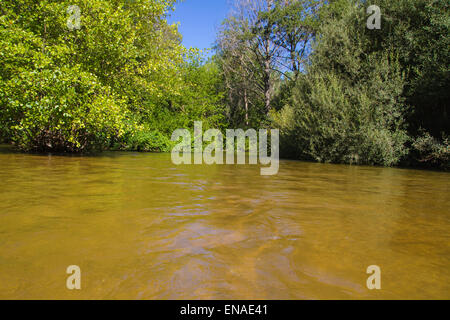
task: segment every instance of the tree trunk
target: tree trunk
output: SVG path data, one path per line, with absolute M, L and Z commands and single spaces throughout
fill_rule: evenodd
M 270 66 L 270 62 L 268 59 L 265 61 L 264 80 L 264 90 L 265 106 L 265 110 L 267 115 L 270 111 L 271 107 L 271 86 L 270 71 L 271 73 Z
M 245 113 L 245 121 L 247 127 L 249 124 L 248 108 L 248 104 L 247 89 L 244 89 L 244 97 Z

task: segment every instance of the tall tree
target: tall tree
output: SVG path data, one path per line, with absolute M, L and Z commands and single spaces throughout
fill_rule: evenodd
M 224 23 L 218 41 L 219 53 L 224 57 L 233 57 L 233 59 L 224 59 L 225 79 L 227 83 L 234 85 L 234 91 L 239 90 L 243 92 L 244 106 L 248 106 L 248 99 L 249 87 L 257 88 L 263 102 L 263 110 L 266 115 L 270 112 L 274 95 L 275 85 L 278 79 L 283 78 L 294 80 L 302 69 L 309 51 L 309 41 L 313 38 L 317 12 L 323 1 L 283 0 L 237 0 L 234 4 L 229 17 Z M 230 81 L 229 74 L 242 73 L 242 81 Z

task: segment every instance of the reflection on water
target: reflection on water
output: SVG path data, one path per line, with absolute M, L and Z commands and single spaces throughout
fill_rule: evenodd
M 0 298 L 13 299 L 80 299 L 381 299 L 450 298 L 450 192 L 449 173 L 383 168 L 360 167 L 281 161 L 279 174 L 275 176 L 260 176 L 259 166 L 220 165 L 216 166 L 173 166 L 168 154 L 106 153 L 96 157 L 75 157 L 28 155 L 3 151 L 0 156 Z M 73 264 L 82 267 L 82 290 L 66 290 L 66 267 Z M 382 272 L 382 290 L 369 291 L 366 286 L 367 266 L 380 265 Z

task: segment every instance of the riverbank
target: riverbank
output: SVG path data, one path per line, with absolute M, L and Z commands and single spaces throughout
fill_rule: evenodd
M 74 153 L 42 152 L 26 152 L 22 151 L 15 146 L 11 144 L 2 143 L 4 144 L 0 144 L 0 153 L 4 152 L 5 153 L 11 152 L 27 154 L 44 155 L 53 154 L 51 155 L 68 156 L 97 156 L 105 152 L 128 152 L 151 153 L 170 153 L 170 151 L 163 152 L 157 151 L 147 151 L 137 150 L 127 149 L 129 150 L 118 149 L 114 150 L 114 149 L 95 152 L 85 153 Z M 450 172 L 450 162 L 446 166 L 441 164 L 435 165 L 431 165 L 421 164 L 420 161 L 410 161 L 405 161 L 396 166 L 392 166 L 392 168 L 404 169 L 423 170 L 441 172 Z M 287 157 L 285 158 L 281 157 L 281 159 L 286 160 L 300 161 L 303 162 L 318 163 L 318 162 L 299 159 L 295 159 Z M 366 166 L 368 165 L 346 164 L 352 166 Z M 380 166 L 372 166 L 375 167 L 382 167 Z

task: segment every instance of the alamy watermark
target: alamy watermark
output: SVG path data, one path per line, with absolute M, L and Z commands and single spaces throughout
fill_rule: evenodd
M 80 290 L 81 288 L 81 270 L 79 266 L 75 265 L 71 265 L 67 267 L 66 272 L 66 273 L 70 275 L 67 279 L 66 281 L 66 285 L 67 289 L 72 290 Z
M 224 151 L 224 136 L 220 130 L 216 129 L 209 129 L 203 135 L 202 124 L 201 120 L 194 123 L 194 139 L 192 140 L 190 131 L 186 129 L 178 129 L 173 132 L 172 137 L 172 141 L 180 142 L 172 149 L 172 162 L 177 165 L 186 164 L 238 164 L 246 164 L 247 153 L 249 160 L 249 164 L 254 165 L 258 164 L 259 157 L 259 164 L 271 166 L 261 168 L 261 175 L 277 175 L 279 168 L 279 130 L 275 129 L 270 129 L 270 156 L 267 149 L 268 141 L 268 129 L 260 129 L 258 134 L 255 129 L 248 129 L 245 133 L 243 129 L 227 129 L 225 134 L 226 138 L 226 157 Z M 204 148 L 203 147 L 203 142 L 212 142 Z M 247 140 L 248 138 L 248 152 L 246 152 Z
M 372 265 L 367 268 L 366 274 L 371 274 L 371 275 L 367 280 L 366 284 L 368 289 L 371 290 L 381 290 L 381 268 L 376 265 Z
M 367 9 L 367 14 L 372 14 L 368 17 L 366 25 L 368 29 L 372 30 L 375 29 L 381 29 L 381 8 L 376 5 L 370 5 Z
M 81 27 L 81 12 L 80 8 L 76 5 L 72 5 L 67 8 L 67 12 L 70 16 L 67 21 L 67 26 L 71 31 L 76 30 L 74 29 L 79 30 Z

